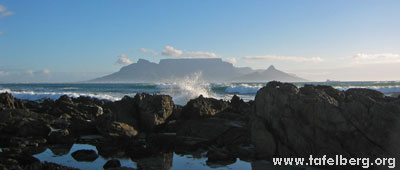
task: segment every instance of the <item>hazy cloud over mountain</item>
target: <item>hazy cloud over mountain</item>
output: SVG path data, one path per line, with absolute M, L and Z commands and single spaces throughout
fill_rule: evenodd
M 162 50 L 161 54 L 165 56 L 180 57 L 184 54 L 183 53 L 182 50 L 178 50 L 171 46 L 168 46 L 168 45 Z
M 237 62 L 236 58 L 226 58 L 226 61 L 233 64 L 234 66 Z
M 158 56 L 158 53 L 156 51 L 149 49 L 144 48 L 140 48 L 139 50 L 144 53 L 148 53 L 154 55 L 154 56 Z
M 264 55 L 262 56 L 248 56 L 242 57 L 246 60 L 277 60 L 281 61 L 296 62 L 315 62 L 313 63 L 322 62 L 323 60 L 323 59 L 319 57 L 302 57 L 290 56 L 286 56 L 268 55 Z
M 179 50 L 171 46 L 169 46 L 167 45 L 162 51 L 162 55 L 167 56 L 175 57 L 180 58 L 218 58 L 218 57 L 215 53 L 207 52 L 197 51 L 193 52 L 191 51 L 187 51 Z
M 131 61 L 131 60 L 126 57 L 126 55 L 122 54 L 121 54 L 118 59 L 115 63 L 115 64 L 120 65 L 124 65 L 122 66 L 127 65 L 134 63 Z

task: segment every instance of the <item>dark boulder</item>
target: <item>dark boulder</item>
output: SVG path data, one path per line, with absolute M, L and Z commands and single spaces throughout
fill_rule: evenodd
M 78 161 L 91 162 L 95 160 L 99 157 L 97 153 L 93 150 L 80 150 L 73 152 L 71 155 L 74 159 Z
M 224 119 L 212 118 L 213 119 L 191 120 L 187 120 L 181 123 L 181 128 L 177 132 L 177 137 L 186 137 L 184 138 L 191 137 L 188 139 L 197 139 L 197 141 L 206 145 L 213 143 L 220 145 L 226 146 L 240 144 L 244 144 L 248 143 L 248 131 L 245 122 L 228 120 Z
M 87 120 L 79 118 L 71 118 L 70 120 L 70 124 L 69 128 L 68 128 L 73 135 L 81 136 L 84 135 L 88 135 L 97 134 L 96 122 L 95 122 L 91 120 Z
M 222 100 L 218 100 L 213 98 L 204 98 L 201 94 L 201 96 L 195 99 L 190 100 L 183 108 L 180 115 L 180 118 L 184 120 L 206 118 L 211 117 L 224 110 L 228 108 L 229 107 L 229 103 Z
M 105 115 L 109 120 L 114 121 L 125 123 L 135 127 L 139 127 L 138 120 L 139 114 L 137 106 L 135 103 L 133 98 L 128 96 L 124 96 L 120 101 L 118 101 L 107 103 L 103 106 L 103 109 L 106 115 Z
M 47 137 L 51 129 L 50 125 L 45 122 L 38 120 L 34 120 L 24 119 L 22 120 L 16 124 L 13 124 L 16 126 L 12 127 L 18 129 L 18 136 L 22 136 L 25 137 L 29 136 L 40 137 Z
M 38 159 L 28 154 L 24 153 L 18 153 L 4 152 L 0 152 L 0 164 L 2 164 L 9 168 L 10 169 L 29 169 L 29 167 L 33 167 L 35 164 L 39 164 L 40 162 Z
M 258 91 L 255 100 L 255 107 L 250 119 L 251 137 L 251 141 L 254 145 L 258 157 L 265 159 L 278 156 L 283 157 L 306 157 L 310 155 L 316 156 L 329 155 L 341 155 L 349 157 L 384 157 L 398 155 L 400 152 L 400 148 L 397 144 L 400 140 L 400 134 L 398 133 L 400 120 L 400 106 L 396 99 L 386 100 L 382 93 L 373 90 L 361 89 L 350 89 L 345 92 L 334 89 L 328 86 L 319 86 L 307 85 L 299 89 L 292 84 L 276 82 L 271 82 Z
M 141 94 L 137 94 L 134 98 L 134 100 L 138 107 L 139 115 L 140 130 L 147 132 L 151 132 L 155 130 L 157 126 L 159 126 L 165 123 L 169 116 L 171 116 L 174 110 L 174 104 L 171 97 L 166 95 L 151 95 L 143 93 Z

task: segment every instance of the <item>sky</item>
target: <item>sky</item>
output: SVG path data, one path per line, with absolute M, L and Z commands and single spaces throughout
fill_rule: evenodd
M 239 67 L 251 67 L 255 69 L 266 69 L 270 64 L 283 71 L 293 73 L 312 81 L 323 81 L 327 79 L 352 81 L 383 80 L 400 80 L 400 0 L 337 0 L 333 1 L 315 0 L 262 0 L 256 1 L 244 0 L 172 0 L 168 1 L 110 0 L 0 0 L 0 82 L 66 82 L 86 80 L 118 71 L 122 66 L 136 62 L 140 58 L 155 62 L 167 58 L 220 58 Z

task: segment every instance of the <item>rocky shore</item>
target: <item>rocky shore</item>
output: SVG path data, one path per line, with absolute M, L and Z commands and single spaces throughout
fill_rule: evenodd
M 328 86 L 306 85 L 300 89 L 290 83 L 270 82 L 257 93 L 254 101 L 245 102 L 235 95 L 229 102 L 201 96 L 191 100 L 184 106 L 175 105 L 170 96 L 161 95 L 138 94 L 133 97 L 125 97 L 119 101 L 114 102 L 85 97 L 72 98 L 63 96 L 56 100 L 48 99 L 38 102 L 17 99 L 7 93 L 0 94 L 0 149 L 0 169 L 74 169 L 68 167 L 40 161 L 31 155 L 43 152 L 47 148 L 59 148 L 67 148 L 76 143 L 87 143 L 95 146 L 99 153 L 90 150 L 80 150 L 71 154 L 78 161 L 91 161 L 101 157 L 129 157 L 136 162 L 139 169 L 170 169 L 172 165 L 172 153 L 187 153 L 206 152 L 207 164 L 231 164 L 238 158 L 245 160 L 266 160 L 271 161 L 273 157 L 298 157 L 342 155 L 348 157 L 398 157 L 400 152 L 400 98 L 388 97 L 377 91 L 365 89 L 350 89 L 346 91 L 340 91 Z M 103 168 L 116 169 L 121 166 L 118 160 L 109 160 Z M 99 137 L 84 140 L 83 136 L 94 135 Z M 356 167 L 340 167 L 351 169 L 362 169 L 360 165 Z M 328 169 L 333 167 L 318 167 Z M 155 158 L 159 163 L 154 163 Z

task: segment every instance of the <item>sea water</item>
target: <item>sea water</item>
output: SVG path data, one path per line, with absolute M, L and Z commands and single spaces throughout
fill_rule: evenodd
M 96 147 L 88 144 L 74 144 L 69 150 L 63 154 L 58 154 L 54 153 L 51 149 L 47 149 L 43 152 L 33 156 L 42 161 L 52 162 L 58 164 L 81 169 L 85 169 L 102 170 L 104 165 L 108 160 L 113 159 L 118 159 L 123 167 L 136 168 L 140 167 L 145 169 L 150 167 L 141 167 L 150 164 L 153 164 L 149 166 L 156 167 L 162 167 L 162 169 L 174 170 L 191 169 L 201 170 L 212 169 L 221 169 L 240 170 L 251 169 L 251 163 L 243 161 L 239 159 L 234 163 L 226 166 L 210 165 L 206 163 L 207 158 L 203 157 L 194 157 L 190 155 L 184 155 L 173 153 L 169 153 L 172 155 L 172 159 L 159 157 L 161 158 L 156 157 L 151 160 L 140 160 L 132 161 L 129 157 L 125 158 L 105 158 L 100 156 L 95 160 L 91 162 L 80 162 L 75 160 L 71 155 L 75 151 L 83 149 L 88 149 L 93 150 L 97 152 Z
M 0 84 L 0 93 L 9 92 L 16 98 L 36 101 L 40 101 L 47 98 L 56 99 L 63 95 L 74 97 L 85 96 L 108 100 L 112 101 L 119 100 L 126 95 L 129 96 L 133 96 L 138 93 L 161 94 L 166 94 L 171 96 L 176 104 L 185 105 L 188 101 L 201 95 L 205 97 L 211 97 L 219 99 L 227 100 L 231 99 L 233 95 L 237 95 L 246 101 L 253 100 L 258 90 L 267 84 L 267 82 L 245 83 L 210 83 L 202 81 L 197 78 L 192 78 L 170 83 L 140 83 L 100 84 L 78 83 L 38 84 L 31 84 L 27 83 L 21 84 Z M 387 95 L 397 94 L 400 93 L 400 81 L 375 81 L 373 82 L 316 82 L 294 83 L 296 86 L 301 87 L 305 84 L 324 85 L 329 85 L 339 90 L 346 90 L 350 88 L 365 88 L 377 90 Z

